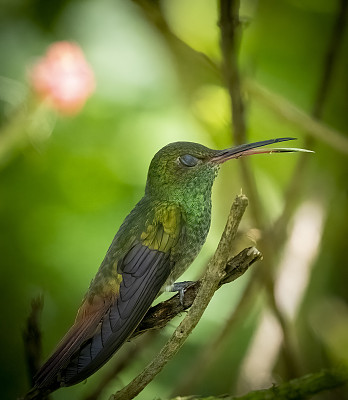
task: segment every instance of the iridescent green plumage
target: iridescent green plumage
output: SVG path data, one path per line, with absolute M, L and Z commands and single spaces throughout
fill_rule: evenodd
M 170 144 L 159 151 L 151 162 L 144 196 L 124 221 L 112 242 L 104 259 L 95 277 L 92 282 L 79 310 L 74 324 L 62 340 L 55 351 L 38 372 L 35 378 L 35 387 L 27 394 L 26 399 L 38 398 L 62 386 L 69 386 L 84 380 L 102 366 L 127 339 L 138 325 L 153 301 L 164 288 L 172 285 L 192 262 L 199 252 L 209 231 L 211 215 L 211 189 L 220 164 L 229 159 L 264 152 L 275 152 L 290 151 L 285 149 L 254 150 L 265 145 L 291 139 L 285 138 L 260 142 L 225 150 L 213 150 L 195 143 L 181 142 Z

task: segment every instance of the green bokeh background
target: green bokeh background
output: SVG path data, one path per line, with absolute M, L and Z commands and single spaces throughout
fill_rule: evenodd
M 97 85 L 96 91 L 79 114 L 73 117 L 57 116 L 47 110 L 41 110 L 30 123 L 30 129 L 19 124 L 15 130 L 27 132 L 0 161 L 0 225 L 1 367 L 1 399 L 14 398 L 24 393 L 28 386 L 21 335 L 33 297 L 43 293 L 45 302 L 42 318 L 43 352 L 46 357 L 73 321 L 76 310 L 112 239 L 123 219 L 143 194 L 148 165 L 154 153 L 167 143 L 180 140 L 195 141 L 214 148 L 228 147 L 232 144 L 228 96 L 220 81 L 204 62 L 183 52 L 175 57 L 164 35 L 151 24 L 137 4 L 123 0 L 77 1 L 1 0 L 0 31 L 0 135 L 6 135 L 6 129 L 16 118 L 15 110 L 27 98 L 27 70 L 52 42 L 60 40 L 75 40 L 82 48 L 95 74 Z M 324 224 L 320 242 L 300 309 L 293 323 L 293 328 L 300 347 L 303 373 L 314 372 L 348 358 L 347 259 L 348 216 L 347 187 L 348 168 L 347 155 L 317 140 L 313 145 L 315 152 L 306 166 L 299 203 L 316 201 L 321 205 Z M 245 75 L 284 97 L 310 114 L 323 71 L 323 62 L 338 9 L 339 1 L 311 0 L 241 0 L 241 15 L 247 17 L 240 54 L 240 65 Z M 187 373 L 206 344 L 221 330 L 251 276 L 250 271 L 245 276 L 217 293 L 200 323 L 181 351 L 141 395 L 139 399 L 166 398 L 174 391 L 174 383 Z M 230 391 L 235 394 L 260 387 L 251 383 L 244 386 L 240 371 L 263 310 L 268 307 L 261 292 L 250 312 L 240 319 L 224 344 L 223 350 L 200 381 L 188 394 L 219 394 Z M 162 12 L 172 32 L 194 49 L 221 63 L 217 2 L 212 0 L 167 0 L 161 2 Z M 284 193 L 298 160 L 298 155 L 253 157 L 250 161 L 262 199 L 267 221 L 274 221 L 281 213 L 286 201 Z M 223 167 L 214 189 L 212 229 L 202 253 L 184 278 L 195 279 L 214 251 L 234 196 L 244 187 L 236 161 Z M 323 112 L 323 121 L 347 137 L 348 119 L 348 34 L 346 28 Z M 295 146 L 302 146 L 307 135 L 301 128 L 284 121 L 261 102 L 247 97 L 248 141 L 255 141 L 275 137 L 294 136 L 299 139 Z M 151 360 L 177 324 L 178 319 L 162 332 L 154 343 L 146 348 L 120 376 L 111 381 L 100 398 L 105 398 L 128 382 Z M 83 384 L 56 392 L 53 399 L 83 399 L 105 372 L 107 366 Z M 244 245 L 254 245 L 247 232 L 254 226 L 249 210 L 243 221 Z M 274 381 L 288 380 L 280 362 L 275 362 Z M 124 346 L 120 353 L 140 344 L 136 341 Z

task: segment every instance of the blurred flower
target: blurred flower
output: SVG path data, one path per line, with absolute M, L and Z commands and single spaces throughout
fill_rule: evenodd
M 83 106 L 88 98 L 94 90 L 95 86 L 94 74 L 87 62 L 81 49 L 78 45 L 70 42 L 63 41 L 54 43 L 48 48 L 47 52 L 33 67 L 30 72 L 30 81 L 34 91 L 41 99 L 47 102 L 55 109 L 64 114 L 73 114 L 78 112 Z

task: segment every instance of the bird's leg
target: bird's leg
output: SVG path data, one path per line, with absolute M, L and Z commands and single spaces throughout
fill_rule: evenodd
M 179 298 L 181 305 L 183 305 L 184 295 L 186 289 L 196 283 L 195 281 L 185 281 L 181 282 L 176 282 L 167 288 L 167 291 L 172 292 L 178 292 L 179 294 Z

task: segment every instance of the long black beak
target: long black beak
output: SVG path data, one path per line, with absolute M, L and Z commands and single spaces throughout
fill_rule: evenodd
M 288 137 L 286 138 L 280 138 L 272 139 L 241 145 L 231 148 L 219 151 L 218 150 L 211 159 L 212 162 L 219 164 L 231 159 L 238 158 L 245 156 L 257 154 L 285 153 L 286 152 L 304 152 L 313 153 L 313 151 L 297 148 L 279 148 L 259 149 L 257 148 L 280 142 L 292 140 L 296 140 L 297 139 Z

